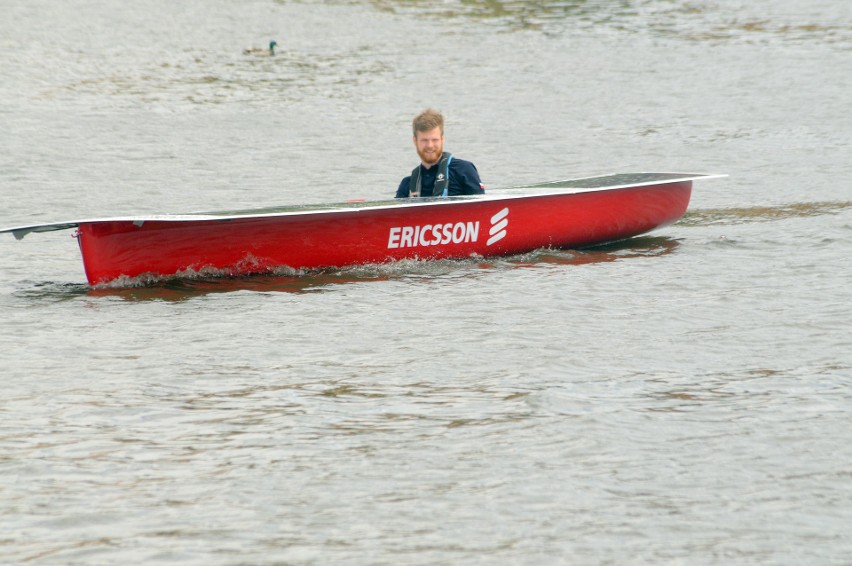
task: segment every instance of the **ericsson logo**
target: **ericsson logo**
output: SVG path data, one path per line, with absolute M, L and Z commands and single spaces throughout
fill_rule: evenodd
M 488 247 L 504 238 L 506 235 L 506 228 L 508 224 L 508 220 L 507 217 L 509 213 L 509 207 L 503 209 L 493 216 L 491 218 L 491 227 L 489 231 L 489 238 L 486 242 Z
M 480 221 L 464 221 L 408 226 L 394 226 L 389 229 L 387 249 L 392 249 L 468 243 L 475 243 L 479 241 Z M 485 246 L 490 246 L 506 237 L 507 232 L 509 208 L 507 207 L 494 214 L 490 219 L 489 237 Z

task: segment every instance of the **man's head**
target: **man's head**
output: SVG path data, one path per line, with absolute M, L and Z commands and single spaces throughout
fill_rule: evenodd
M 444 134 L 443 116 L 437 111 L 431 108 L 425 110 L 415 117 L 412 123 L 413 129 L 413 138 L 414 144 L 423 164 L 427 166 L 431 166 L 439 161 L 443 152 Z

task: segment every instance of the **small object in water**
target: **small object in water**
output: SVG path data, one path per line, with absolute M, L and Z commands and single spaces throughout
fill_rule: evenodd
M 273 56 L 275 55 L 275 48 L 278 46 L 277 41 L 271 39 L 268 49 L 258 48 L 247 48 L 243 50 L 243 54 L 263 54 Z

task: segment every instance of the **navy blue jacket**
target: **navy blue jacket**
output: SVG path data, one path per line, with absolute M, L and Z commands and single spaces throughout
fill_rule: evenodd
M 485 192 L 476 168 L 473 163 L 454 157 L 449 165 L 449 175 L 448 196 L 452 196 L 476 194 L 481 194 Z M 438 170 L 438 163 L 427 170 L 421 163 L 420 167 L 421 181 L 421 196 L 426 197 L 433 196 L 432 194 Z M 409 175 L 402 180 L 396 193 L 396 198 L 409 198 L 409 189 L 411 176 Z

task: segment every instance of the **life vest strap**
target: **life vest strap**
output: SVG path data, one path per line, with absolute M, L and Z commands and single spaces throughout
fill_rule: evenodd
M 448 196 L 449 176 L 449 165 L 453 158 L 452 154 L 444 152 L 438 164 L 438 169 L 435 184 L 431 196 L 445 198 Z M 418 165 L 412 172 L 409 187 L 409 197 L 417 197 L 421 196 L 421 174 L 422 166 Z

